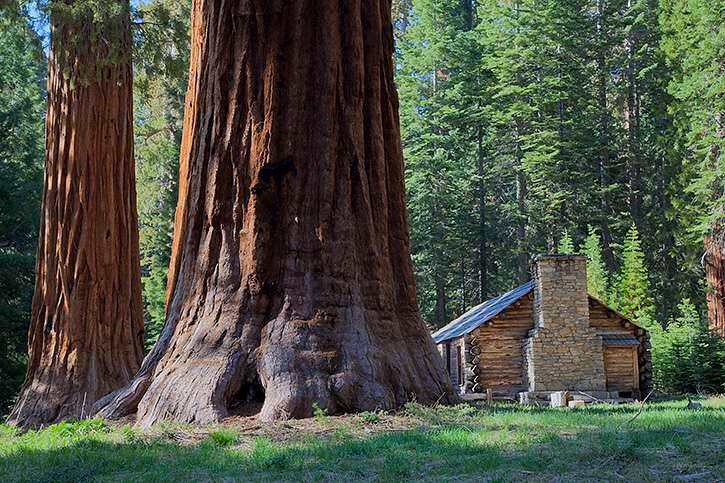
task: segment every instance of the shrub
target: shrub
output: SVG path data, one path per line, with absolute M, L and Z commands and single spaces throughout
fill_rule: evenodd
M 359 414 L 360 417 L 364 423 L 375 424 L 379 423 L 381 419 L 381 412 L 377 411 L 366 411 Z
M 213 445 L 221 447 L 230 446 L 236 443 L 238 438 L 237 433 L 229 429 L 222 428 L 209 433 L 206 440 Z
M 49 433 L 64 437 L 83 435 L 100 432 L 105 433 L 109 432 L 109 429 L 106 423 L 100 418 L 75 421 L 63 421 L 50 426 L 46 429 Z
M 324 421 L 327 417 L 327 412 L 324 408 L 320 407 L 318 403 L 314 402 L 312 405 L 314 418 L 318 420 L 319 421 Z
M 678 305 L 679 315 L 669 323 L 666 330 L 656 327 L 650 328 L 652 346 L 653 374 L 655 387 L 665 391 L 681 393 L 695 393 L 704 392 L 715 393 L 725 391 L 725 341 L 715 335 L 709 333 L 706 324 L 699 316 L 696 309 L 687 299 Z

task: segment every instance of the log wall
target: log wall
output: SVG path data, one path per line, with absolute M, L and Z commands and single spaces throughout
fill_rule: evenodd
M 471 372 L 472 381 L 471 392 L 484 392 L 489 388 L 497 392 L 503 392 L 513 394 L 526 389 L 524 385 L 523 343 L 527 336 L 529 330 L 533 328 L 533 294 L 528 294 L 499 314 L 484 325 L 474 330 L 470 335 L 470 347 L 472 367 Z

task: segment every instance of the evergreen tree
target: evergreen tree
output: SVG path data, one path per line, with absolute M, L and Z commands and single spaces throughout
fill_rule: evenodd
M 612 300 L 620 312 L 636 321 L 645 327 L 650 329 L 654 324 L 654 307 L 647 270 L 645 264 L 645 259 L 636 227 L 632 225 L 629 230 L 623 246 L 622 265 L 616 280 L 616 298 Z
M 601 243 L 601 239 L 595 229 L 590 224 L 588 227 L 588 234 L 583 245 L 580 249 L 580 252 L 587 256 L 587 288 L 590 295 L 604 302 L 608 302 L 608 276 L 603 257 Z
M 44 96 L 43 87 L 45 76 L 46 62 L 40 39 L 30 26 L 27 12 L 11 3 L 0 9 L 0 133 L 0 196 L 0 420 L 4 416 L 23 380 L 26 360 L 26 339 L 34 282 L 35 247 L 38 227 L 42 176 Z
M 575 252 L 574 248 L 574 244 L 572 239 L 567 230 L 565 230 L 563 235 L 559 241 L 558 247 L 557 249 L 557 253 L 564 254 L 571 254 Z
M 43 188 L 36 268 L 36 278 L 29 332 L 28 367 L 24 385 L 8 420 L 10 424 L 31 427 L 84 416 L 85 407 L 128 381 L 143 359 L 143 330 L 132 131 L 131 19 L 129 1 L 123 0 L 99 3 L 92 0 L 49 2 L 51 34 L 47 87 L 48 91 Z
M 157 339 L 165 320 L 165 299 L 167 275 L 170 260 L 173 219 L 177 198 L 179 157 L 190 47 L 188 33 L 190 13 L 190 1 L 153 0 L 140 6 L 136 13 L 140 29 L 136 36 L 135 75 L 135 141 L 140 243 L 145 324 L 145 345 L 149 349 Z
M 462 313 L 467 303 L 467 283 L 472 266 L 466 267 L 467 253 L 470 248 L 470 217 L 472 213 L 476 174 L 470 139 L 470 122 L 461 101 L 462 89 L 461 78 L 466 70 L 461 62 L 461 49 L 471 39 L 465 36 L 470 29 L 469 11 L 456 0 L 441 1 L 419 0 L 414 2 L 414 19 L 405 34 L 400 50 L 400 62 L 398 76 L 402 137 L 406 160 L 406 185 L 411 227 L 413 260 L 416 271 L 419 300 L 424 318 L 439 327 L 447 323 L 453 315 Z
M 661 3 L 660 22 L 664 34 L 660 49 L 665 52 L 669 68 L 672 73 L 668 88 L 673 99 L 668 106 L 675 120 L 676 136 L 672 136 L 671 153 L 682 157 L 677 197 L 674 204 L 675 216 L 678 222 L 673 230 L 676 234 L 681 260 L 682 272 L 688 274 L 691 289 L 701 300 L 699 289 L 703 265 L 707 282 L 706 291 L 708 314 L 711 327 L 725 335 L 725 169 L 722 162 L 722 153 L 725 146 L 725 92 L 722 80 L 725 33 L 721 27 L 725 9 L 722 3 L 702 0 L 666 0 Z
M 725 389 L 725 340 L 709 333 L 706 324 L 701 320 L 696 307 L 686 298 L 678 306 L 678 315 L 667 326 L 664 330 L 660 327 L 653 327 L 650 332 L 651 340 L 654 383 L 657 388 L 665 391 L 685 393 L 698 393 L 703 391 L 717 393 Z

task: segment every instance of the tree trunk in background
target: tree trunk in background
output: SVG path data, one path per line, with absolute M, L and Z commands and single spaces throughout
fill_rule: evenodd
M 519 281 L 523 283 L 529 280 L 530 276 L 529 269 L 529 257 L 527 233 L 527 211 L 526 206 L 527 186 L 525 173 L 524 173 L 521 168 L 517 169 L 516 178 L 517 219 L 516 231 L 517 235 Z M 517 147 L 517 159 L 516 166 L 520 165 L 520 154 Z
M 610 134 L 609 113 L 607 97 L 607 90 L 610 73 L 606 63 L 604 50 L 607 44 L 607 34 L 606 15 L 601 0 L 596 1 L 596 28 L 598 44 L 596 56 L 597 74 L 597 105 L 599 116 L 599 157 L 598 161 L 599 187 L 601 214 L 600 224 L 602 232 L 603 256 L 607 268 L 611 273 L 616 269 L 615 256 L 612 248 L 613 240 L 612 230 L 609 224 L 609 220 L 613 213 L 611 207 L 609 194 L 610 184 L 609 174 L 610 164 Z
M 719 200 L 723 199 L 725 187 L 722 176 L 716 176 L 711 195 L 715 217 L 712 223 L 710 233 L 704 237 L 705 250 L 704 265 L 708 287 L 706 297 L 708 312 L 709 329 L 725 338 L 725 209 Z M 714 114 L 715 135 L 721 140 L 725 137 L 725 114 L 717 110 Z M 710 149 L 709 156 L 714 172 L 719 173 L 721 154 L 720 143 L 713 143 Z
M 725 230 L 722 224 L 716 222 L 710 234 L 705 237 L 705 250 L 704 265 L 707 282 L 707 293 L 706 297 L 707 303 L 709 327 L 711 331 L 725 338 Z
M 624 73 L 626 88 L 624 118 L 624 122 L 627 135 L 627 150 L 626 157 L 629 194 L 628 199 L 630 215 L 639 233 L 644 234 L 642 207 L 641 156 L 639 141 L 640 115 L 639 110 L 639 70 L 637 62 L 638 49 L 640 45 L 638 28 L 635 24 L 629 29 L 624 43 L 624 47 L 627 58 Z M 627 0 L 627 10 L 633 7 L 632 0 Z
M 478 249 L 479 293 L 480 293 L 479 302 L 481 303 L 487 300 L 488 294 L 487 238 L 486 219 L 486 189 L 484 175 L 485 177 L 485 166 L 483 140 L 483 132 L 479 129 L 478 136 L 477 163 L 478 187 L 479 218 Z
M 44 190 L 36 272 L 36 283 L 29 334 L 29 356 L 26 380 L 8 422 L 25 427 L 44 425 L 64 419 L 85 417 L 97 399 L 126 384 L 138 369 L 143 355 L 142 339 L 143 330 L 132 136 L 132 83 L 130 59 L 130 22 L 127 2 L 121 2 L 125 12 L 114 24 L 119 33 L 99 32 L 89 17 L 67 21 L 52 17 L 51 51 L 49 61 Z M 101 36 L 115 39 L 117 34 L 119 38 L 114 64 L 104 60 L 111 57 L 105 43 L 101 47 L 93 40 Z M 73 50 L 70 45 L 81 45 L 81 52 Z
M 434 276 L 436 297 L 435 302 L 435 307 L 434 311 L 436 320 L 435 321 L 436 328 L 440 328 L 447 324 L 446 311 L 447 313 L 447 301 L 445 283 L 444 277 L 440 271 L 437 271 Z
M 180 190 L 169 279 L 167 321 L 158 343 L 149 355 L 134 382 L 98 403 L 99 415 L 114 417 L 137 410 L 138 424 L 147 425 L 162 420 L 208 423 L 225 417 L 231 407 L 263 388 L 262 420 L 311 417 L 315 403 L 330 413 L 394 408 L 413 398 L 424 403 L 454 400 L 444 367 L 417 309 L 404 201 L 403 169 L 392 61 L 393 45 L 389 0 L 318 2 L 310 0 L 225 2 L 218 0 L 194 0 L 192 16 L 192 58 L 180 171 Z

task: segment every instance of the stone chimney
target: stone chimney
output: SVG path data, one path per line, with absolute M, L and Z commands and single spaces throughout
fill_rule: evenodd
M 534 327 L 525 343 L 525 359 L 529 392 L 576 390 L 589 391 L 604 391 L 606 387 L 603 355 L 602 340 L 590 326 L 588 296 L 587 292 L 586 255 L 538 255 L 534 261 Z

